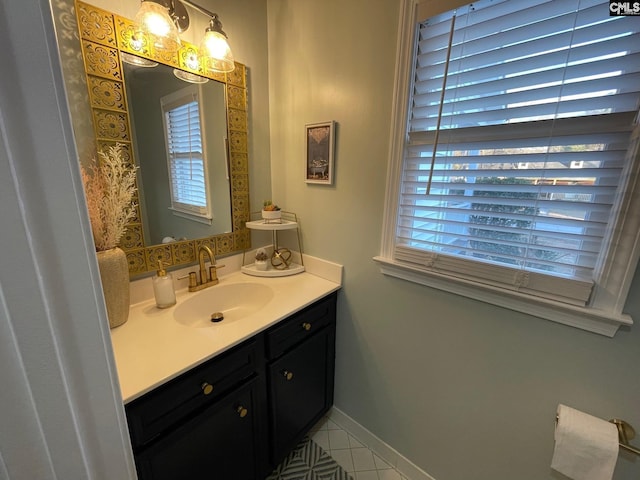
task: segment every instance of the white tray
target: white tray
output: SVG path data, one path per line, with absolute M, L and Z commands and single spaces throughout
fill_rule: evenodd
M 279 224 L 274 221 L 267 223 L 263 220 L 258 220 L 254 221 L 246 222 L 246 227 L 251 229 L 260 230 L 266 230 L 270 231 L 277 230 L 285 230 L 294 229 L 298 227 L 298 223 L 293 221 L 288 221 L 283 219 Z
M 280 277 L 293 275 L 301 273 L 305 271 L 305 267 L 296 263 L 292 263 L 288 269 L 280 270 L 276 269 L 272 267 L 266 270 L 258 270 L 255 266 L 255 264 L 251 264 L 247 265 L 241 267 L 241 271 L 246 274 L 255 276 L 264 277 Z

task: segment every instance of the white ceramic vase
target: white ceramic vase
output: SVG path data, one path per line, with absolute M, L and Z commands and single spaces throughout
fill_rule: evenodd
M 129 274 L 126 254 L 120 248 L 116 247 L 109 250 L 97 252 L 97 256 L 104 296 L 109 320 L 110 328 L 114 328 L 123 324 L 127 321 L 129 312 L 130 302 L 129 279 Z
M 266 260 L 256 260 L 254 264 L 256 269 L 257 270 L 262 271 L 266 271 L 268 268 L 268 264 Z
M 272 222 L 277 222 L 281 221 L 281 211 L 279 210 L 270 211 L 262 210 L 262 217 L 267 223 Z

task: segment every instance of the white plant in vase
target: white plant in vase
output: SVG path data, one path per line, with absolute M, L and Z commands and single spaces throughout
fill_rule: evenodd
M 259 248 L 256 252 L 255 258 L 255 262 L 254 264 L 256 269 L 259 270 L 263 271 L 267 270 L 268 266 L 267 259 L 268 261 L 268 256 L 265 249 L 263 248 Z
M 106 152 L 102 151 L 98 152 L 99 160 L 93 159 L 88 171 L 81 167 L 83 180 L 96 251 L 105 251 L 117 247 L 126 229 L 126 225 L 135 217 L 135 205 L 133 201 L 136 190 L 136 167 L 128 164 L 122 157 L 122 144 L 117 144 L 108 148 Z
M 121 143 L 98 152 L 99 160 L 93 159 L 88 169 L 81 167 L 82 176 L 90 221 L 98 260 L 110 327 L 113 328 L 127 322 L 129 309 L 129 275 L 126 255 L 118 246 L 129 222 L 135 217 L 136 207 L 133 201 L 136 190 L 136 167 L 127 163 L 123 157 Z

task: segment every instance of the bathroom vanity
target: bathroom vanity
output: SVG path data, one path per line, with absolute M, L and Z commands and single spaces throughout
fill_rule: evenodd
M 235 320 L 229 308 L 229 324 L 185 324 L 177 307 L 199 299 L 192 294 L 178 292 L 178 306 L 163 310 L 156 309 L 151 302 L 133 306 L 130 319 L 125 325 L 111 331 L 138 475 L 141 480 L 209 479 L 213 478 L 247 480 L 265 478 L 331 406 L 333 398 L 337 284 L 306 273 L 280 279 L 256 279 L 237 273 L 221 279 L 221 292 L 252 289 L 261 290 L 256 282 L 272 291 L 272 297 L 256 311 Z M 214 307 L 217 285 L 210 288 Z

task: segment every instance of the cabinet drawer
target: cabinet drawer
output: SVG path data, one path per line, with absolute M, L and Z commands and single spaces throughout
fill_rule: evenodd
M 262 337 L 258 336 L 214 358 L 161 386 L 127 405 L 126 410 L 132 442 L 134 448 L 144 444 L 165 430 L 200 408 L 212 402 L 257 371 L 259 358 L 263 355 L 258 346 Z
M 335 321 L 336 299 L 336 294 L 334 293 L 295 314 L 289 319 L 285 320 L 267 332 L 267 354 L 270 359 L 276 358 L 292 347 L 315 333 L 325 326 Z

